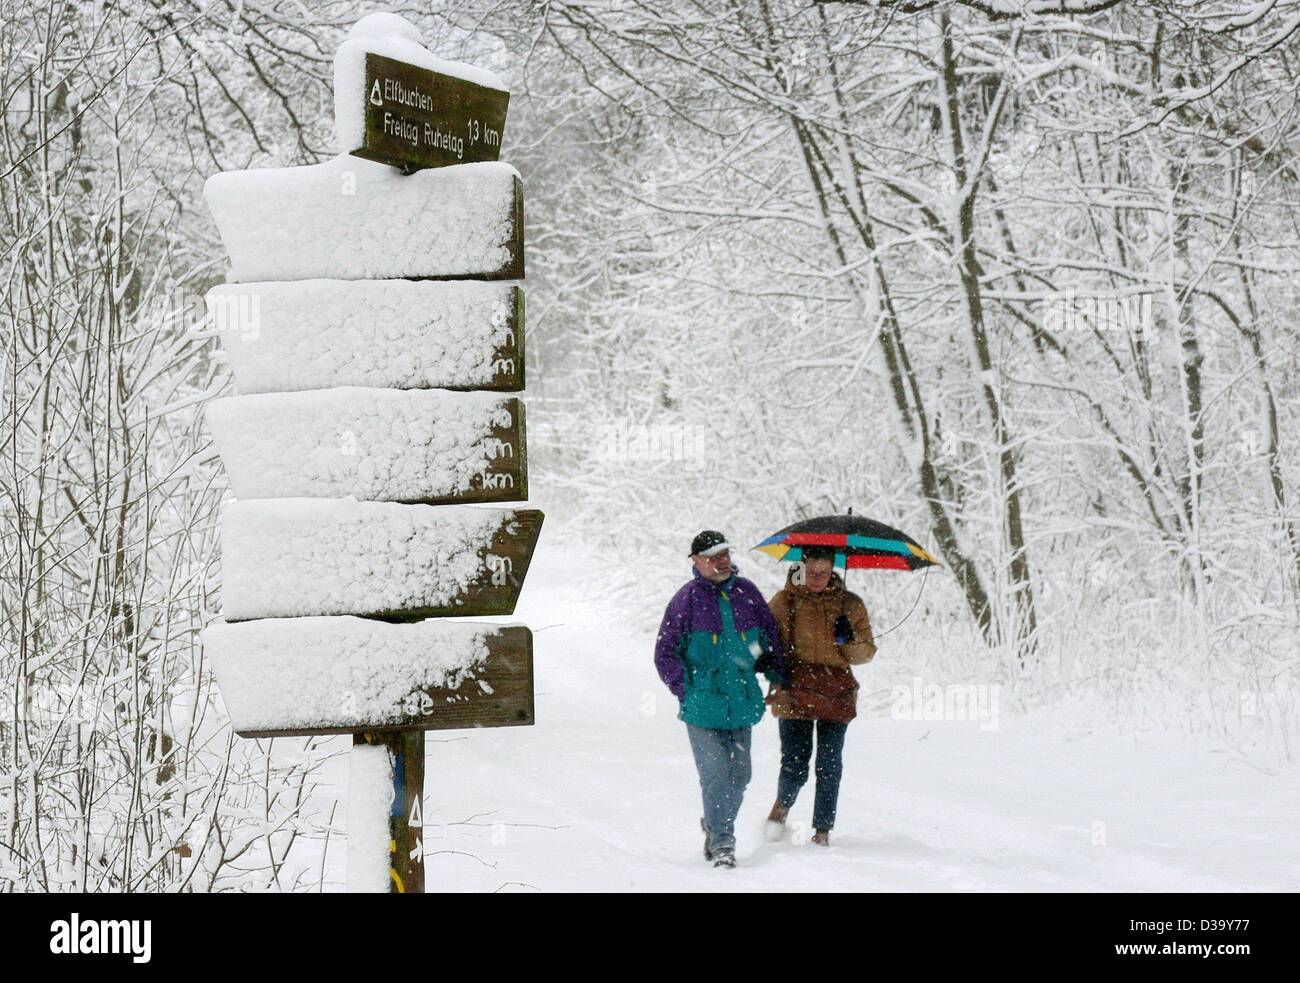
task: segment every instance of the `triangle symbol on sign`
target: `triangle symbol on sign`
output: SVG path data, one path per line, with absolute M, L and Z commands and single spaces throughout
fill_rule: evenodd
M 417 828 L 422 827 L 422 815 L 419 796 L 417 795 L 413 800 L 411 812 L 408 821 L 408 826 Z
M 369 102 L 373 105 L 382 107 L 383 103 L 380 93 L 380 84 L 378 79 L 376 79 L 373 84 L 369 98 Z

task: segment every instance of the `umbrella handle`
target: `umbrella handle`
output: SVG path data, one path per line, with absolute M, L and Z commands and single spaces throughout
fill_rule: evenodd
M 924 570 L 922 586 L 918 593 L 917 597 L 914 601 L 912 607 L 904 617 L 899 622 L 882 632 L 873 632 L 873 641 L 891 632 L 902 625 L 913 613 L 923 591 L 930 567 L 926 566 Z

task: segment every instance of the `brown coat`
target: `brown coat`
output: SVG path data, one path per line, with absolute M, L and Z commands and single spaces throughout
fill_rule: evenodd
M 833 574 L 827 588 L 820 593 L 813 593 L 804 585 L 794 585 L 792 570 L 785 587 L 768 602 L 782 637 L 790 670 L 790 683 L 772 706 L 773 716 L 786 719 L 820 719 L 846 723 L 856 716 L 857 683 L 849 666 L 868 663 L 875 656 L 876 648 L 866 607 L 859 596 L 846 590 L 840 574 Z M 853 629 L 854 642 L 836 645 L 833 627 L 841 614 L 847 617 Z

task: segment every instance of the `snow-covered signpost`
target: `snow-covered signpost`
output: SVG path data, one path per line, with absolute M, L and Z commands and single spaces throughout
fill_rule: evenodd
M 528 494 L 523 401 L 508 394 L 524 388 L 524 302 L 523 277 L 523 212 L 519 174 L 497 159 L 509 95 L 494 74 L 432 56 L 409 21 L 387 13 L 359 20 L 335 56 L 335 126 L 342 155 L 314 166 L 229 172 L 212 176 L 204 192 L 232 261 L 231 281 L 206 298 L 240 394 L 210 403 L 206 415 L 237 499 L 222 511 L 223 617 L 202 634 L 235 731 L 243 737 L 352 733 L 348 884 L 351 890 L 422 891 L 423 730 L 525 724 L 533 723 L 532 637 L 525 626 L 439 621 L 440 616 L 512 615 L 542 523 L 539 510 L 475 507 L 474 503 L 523 502 Z

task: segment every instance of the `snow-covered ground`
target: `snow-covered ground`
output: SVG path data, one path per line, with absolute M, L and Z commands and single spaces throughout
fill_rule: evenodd
M 424 808 L 427 887 L 431 891 L 733 891 L 872 890 L 899 891 L 1175 891 L 1300 890 L 1300 766 L 1263 767 L 1204 739 L 1158 732 L 1122 731 L 1080 708 L 1013 717 L 1004 708 L 994 727 L 975 721 L 918 721 L 862 715 L 849 728 L 838 821 L 829 851 L 805 843 L 812 806 L 811 780 L 792 813 L 791 838 L 773 845 L 762 840 L 763 819 L 774 798 L 779 755 L 776 723 L 766 718 L 754 732 L 754 776 L 738 821 L 738 869 L 716 871 L 701 858 L 699 793 L 683 724 L 675 718 L 676 704 L 653 672 L 651 634 L 627 631 L 625 615 L 601 602 L 583 556 L 543 535 L 515 617 L 535 630 L 536 727 L 428 733 Z M 325 859 L 325 890 L 343 890 L 346 878 L 346 843 L 334 836 Z M 331 761 L 317 802 L 328 816 L 331 791 L 346 796 L 347 752 Z M 886 673 L 891 648 L 883 643 L 876 662 L 856 670 L 866 693 L 873 673 Z M 295 857 L 318 870 L 320 855 Z

